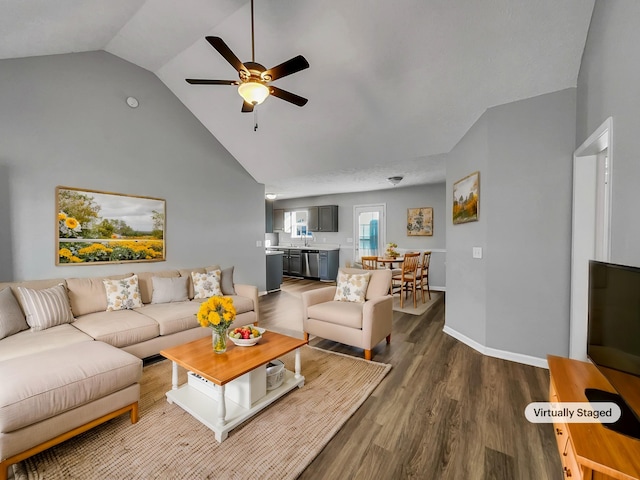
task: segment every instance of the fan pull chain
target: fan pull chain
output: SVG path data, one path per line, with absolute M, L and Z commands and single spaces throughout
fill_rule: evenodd
M 256 132 L 258 128 L 257 113 L 256 109 L 255 108 L 253 112 L 254 114 L 254 132 Z

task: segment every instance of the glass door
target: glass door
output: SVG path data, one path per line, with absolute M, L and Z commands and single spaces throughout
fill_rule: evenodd
M 386 218 L 386 204 L 376 204 L 374 205 L 368 205 L 354 206 L 354 235 L 355 239 L 354 246 L 354 261 L 359 263 L 362 256 L 380 256 L 384 251 L 385 246 Z

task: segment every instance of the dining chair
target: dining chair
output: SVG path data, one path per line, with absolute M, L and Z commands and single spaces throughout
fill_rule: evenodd
M 378 268 L 378 257 L 376 256 L 362 256 L 361 258 L 362 268 L 366 270 L 377 270 Z
M 408 291 L 412 290 L 414 307 L 415 309 L 417 305 L 416 297 L 417 277 L 418 266 L 420 258 L 420 253 L 418 252 L 404 253 L 404 260 L 402 263 L 401 273 L 392 276 L 391 285 L 392 296 L 394 294 L 396 289 L 398 289 L 400 293 L 400 306 L 403 307 L 403 300 L 408 295 Z
M 429 281 L 429 267 L 430 263 L 431 251 L 424 251 L 422 257 L 422 259 L 418 267 L 417 276 L 418 284 L 416 288 L 420 290 L 422 294 L 422 300 L 425 304 L 425 295 L 424 297 L 425 283 L 428 295 L 428 299 L 431 300 Z

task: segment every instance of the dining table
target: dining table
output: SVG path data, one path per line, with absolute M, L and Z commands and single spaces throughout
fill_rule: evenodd
M 404 260 L 404 256 L 394 257 L 396 258 L 388 257 L 378 257 L 377 262 L 383 264 L 386 268 L 393 269 L 394 267 L 394 263 L 401 265 Z

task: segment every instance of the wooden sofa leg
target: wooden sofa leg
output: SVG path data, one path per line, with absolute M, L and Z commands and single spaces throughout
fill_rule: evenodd
M 372 358 L 372 351 L 370 350 L 366 350 L 365 348 L 364 352 L 364 356 L 365 360 L 371 360 Z
M 391 334 L 389 334 L 386 338 L 386 343 L 389 344 L 390 344 L 391 338 Z
M 132 424 L 133 424 L 137 423 L 139 419 L 138 406 L 138 402 L 135 402 L 132 406 L 130 414 L 130 419 Z
M 8 463 L 4 461 L 0 463 L 0 480 L 7 480 L 8 473 L 7 471 L 10 466 L 13 465 Z
M 309 340 L 309 334 L 306 332 L 304 332 L 304 340 L 308 342 Z

